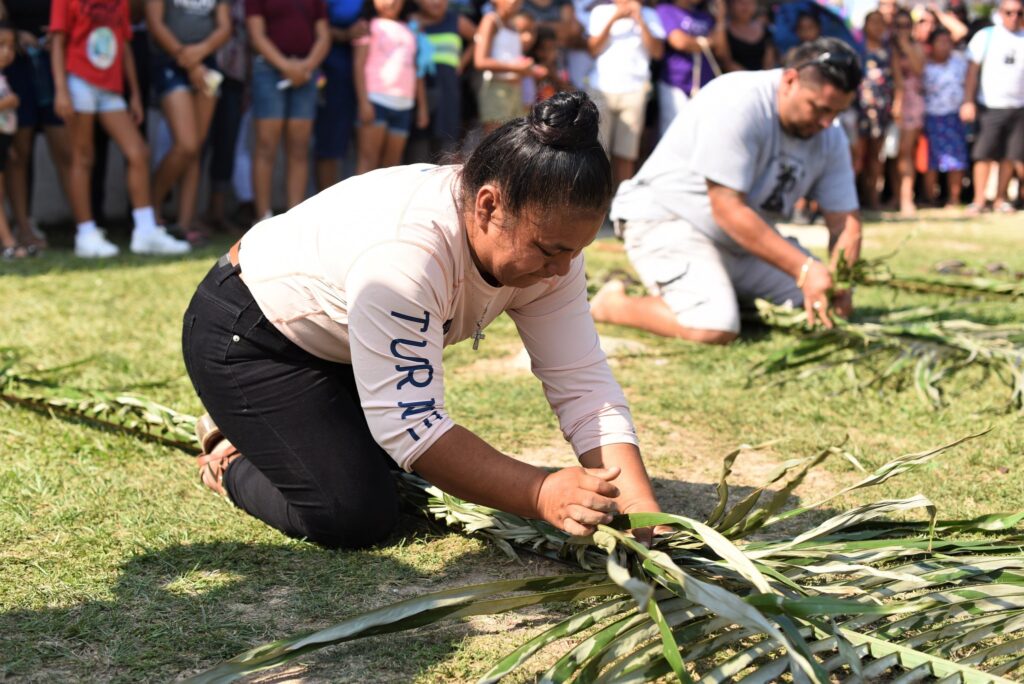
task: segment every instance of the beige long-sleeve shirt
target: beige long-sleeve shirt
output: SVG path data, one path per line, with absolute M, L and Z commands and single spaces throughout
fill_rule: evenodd
M 567 276 L 548 279 L 527 288 L 495 287 L 486 282 L 474 264 L 456 204 L 459 168 L 419 165 L 382 170 L 345 180 L 285 213 L 256 225 L 243 239 L 239 258 L 244 279 L 264 315 L 296 345 L 325 360 L 353 364 L 362 406 L 374 438 L 405 470 L 412 470 L 416 459 L 454 424 L 445 408 L 442 357 L 443 347 L 473 337 L 505 310 L 515 323 L 562 430 L 577 455 L 606 444 L 637 442 L 626 399 L 610 372 L 589 312 L 582 255 L 573 260 Z M 495 397 L 495 411 L 502 410 L 499 398 Z

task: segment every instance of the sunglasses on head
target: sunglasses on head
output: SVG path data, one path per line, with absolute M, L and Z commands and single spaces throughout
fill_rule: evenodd
M 842 52 L 836 53 L 826 51 L 811 59 L 806 60 L 790 67 L 798 71 L 810 66 L 815 66 L 840 83 L 844 91 L 849 92 L 856 88 L 862 77 L 862 73 L 858 58 L 852 53 Z

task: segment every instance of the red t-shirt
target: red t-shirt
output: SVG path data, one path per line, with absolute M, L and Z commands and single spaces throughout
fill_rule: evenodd
M 119 93 L 123 92 L 124 84 L 122 51 L 132 35 L 128 0 L 53 0 L 51 8 L 50 32 L 63 32 L 66 36 L 66 60 L 65 67 L 67 71 L 100 88 Z
M 260 16 L 264 18 L 266 34 L 269 39 L 285 56 L 302 58 L 308 55 L 315 41 L 315 22 L 327 18 L 326 4 L 324 0 L 245 0 L 246 16 Z

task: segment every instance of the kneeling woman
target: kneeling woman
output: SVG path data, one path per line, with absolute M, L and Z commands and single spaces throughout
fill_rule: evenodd
M 383 540 L 397 526 L 399 503 L 391 467 L 413 471 L 455 496 L 529 517 L 541 518 L 572 534 L 587 534 L 615 513 L 659 510 L 640 456 L 627 402 L 610 372 L 589 313 L 582 250 L 596 235 L 613 193 L 609 165 L 597 138 L 597 109 L 583 93 L 565 93 L 536 105 L 529 116 L 509 122 L 488 136 L 462 166 L 409 166 L 375 171 L 340 183 L 282 215 L 259 223 L 205 276 L 184 316 L 183 345 L 187 371 L 211 418 L 199 423 L 205 454 L 199 458 L 203 481 L 241 508 L 288 535 L 332 547 L 360 547 Z M 552 472 L 510 458 L 451 420 L 445 408 L 442 348 L 471 337 L 479 345 L 483 329 L 505 310 L 514 321 L 564 434 L 583 465 Z M 494 411 L 504 410 L 500 396 L 493 397 Z

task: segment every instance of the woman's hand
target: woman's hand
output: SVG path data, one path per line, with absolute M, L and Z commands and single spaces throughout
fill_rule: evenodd
M 569 534 L 584 536 L 592 534 L 598 524 L 608 524 L 618 511 L 614 498 L 620 494 L 618 488 L 610 482 L 620 475 L 619 467 L 599 468 L 568 467 L 547 475 L 541 485 L 537 502 L 538 512 L 541 518 Z
M 54 105 L 54 113 L 65 122 L 69 122 L 74 117 L 74 111 L 70 96 L 67 89 L 57 88 L 55 92 Z
M 177 55 L 176 60 L 179 66 L 184 70 L 189 71 L 201 64 L 205 56 L 202 48 L 198 45 L 186 45 L 181 48 Z
M 975 102 L 966 102 L 961 105 L 959 112 L 959 116 L 962 122 L 967 123 L 972 123 L 976 120 L 977 108 Z
M 144 120 L 144 110 L 140 96 L 137 92 L 133 92 L 129 99 L 129 112 L 133 123 L 137 126 L 141 125 Z
M 430 119 L 429 110 L 425 107 L 417 107 L 416 121 L 415 125 L 418 130 L 423 130 L 429 127 Z
M 31 48 L 35 48 L 39 47 L 39 41 L 35 35 L 28 31 L 17 31 L 17 42 L 20 49 L 24 51 L 31 47 Z
M 312 78 L 312 71 L 305 62 L 293 58 L 289 60 L 288 65 L 283 75 L 287 78 L 293 87 L 299 87 L 307 83 Z
M 374 122 L 376 114 L 373 105 L 367 100 L 361 100 L 358 108 L 359 116 L 359 123 L 365 125 L 372 125 Z

